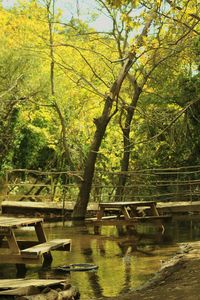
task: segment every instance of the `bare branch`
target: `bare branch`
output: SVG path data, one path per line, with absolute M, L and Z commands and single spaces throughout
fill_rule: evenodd
M 180 11 L 184 10 L 183 9 L 182 7 L 178 6 L 174 3 L 173 2 L 172 0 L 166 0 L 170 6 Z M 200 21 L 200 17 L 197 15 L 193 13 L 189 13 L 188 15 L 197 20 Z
M 84 76 L 71 66 L 67 64 L 63 61 L 63 63 L 61 63 L 57 61 L 56 60 L 56 64 L 62 69 L 69 71 L 74 74 L 80 79 L 78 80 L 82 80 L 84 82 L 94 90 L 97 95 L 103 98 L 106 96 L 100 92 L 91 82 L 91 81 L 85 78 Z
M 0 98 L 2 98 L 7 94 L 13 90 L 17 85 L 19 80 L 23 77 L 23 74 L 19 75 L 12 86 L 7 90 L 1 94 L 0 93 Z
M 141 144 L 148 143 L 154 140 L 160 136 L 172 126 L 186 111 L 190 109 L 192 105 L 200 101 L 199 100 L 198 98 L 197 100 L 196 100 L 189 102 L 187 106 L 178 112 L 177 116 L 171 121 L 169 125 L 168 125 L 160 132 L 151 138 L 147 140 L 143 140 L 132 144 L 136 145 Z

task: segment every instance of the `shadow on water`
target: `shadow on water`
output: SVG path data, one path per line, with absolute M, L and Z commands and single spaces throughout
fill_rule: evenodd
M 94 235 L 92 227 L 81 226 L 73 226 L 69 223 L 62 224 L 57 223 L 51 224 L 45 224 L 45 230 L 48 239 L 61 238 L 72 238 L 72 252 L 61 252 L 57 251 L 53 252 L 53 262 L 51 268 L 45 269 L 38 266 L 28 266 L 26 274 L 26 278 L 48 278 L 65 279 L 79 288 L 82 300 L 97 299 L 104 297 L 113 297 L 138 287 L 144 283 L 152 277 L 154 273 L 160 269 L 162 262 L 172 256 L 178 249 L 177 242 L 187 242 L 200 239 L 200 227 L 199 220 L 173 220 L 165 225 L 165 233 L 163 234 L 157 230 L 153 225 L 141 224 L 137 226 L 137 230 L 130 227 L 121 227 L 107 226 L 103 227 L 101 235 Z M 58 272 L 57 267 L 77 263 L 93 264 L 99 267 L 97 270 L 85 272 Z M 14 265 L 5 265 L 0 262 L 0 278 L 17 278 L 16 270 Z M 19 231 L 19 237 L 28 238 L 28 232 Z

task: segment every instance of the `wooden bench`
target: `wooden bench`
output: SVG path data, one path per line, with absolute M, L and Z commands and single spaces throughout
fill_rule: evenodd
M 86 219 L 87 224 L 91 224 L 95 226 L 99 226 L 114 225 L 134 225 L 138 223 L 136 222 L 144 222 L 160 220 L 169 219 L 173 216 L 170 215 L 164 215 L 160 216 L 150 216 L 140 217 L 136 217 L 129 219 L 125 219 L 114 217 L 110 218 L 104 218 L 104 216 L 101 220 L 93 219 Z
M 69 239 L 56 239 L 43 243 L 30 247 L 26 249 L 21 250 L 21 255 L 24 257 L 38 257 L 45 253 L 47 253 L 50 251 L 58 250 L 61 251 L 70 251 L 71 245 L 71 240 Z
M 57 239 L 49 241 L 48 242 L 42 225 L 44 219 L 40 218 L 28 218 L 22 217 L 17 218 L 12 216 L 0 215 L 0 251 L 0 258 L 0 262 L 9 263 L 15 263 L 18 271 L 21 272 L 23 268 L 25 271 L 25 265 L 30 264 L 42 264 L 46 266 L 51 264 L 53 258 L 51 254 L 51 250 L 59 250 L 70 251 L 71 245 L 71 239 Z M 33 227 L 37 239 L 31 240 L 19 240 L 16 235 L 16 229 L 25 228 Z M 24 265 L 24 268 L 21 266 Z

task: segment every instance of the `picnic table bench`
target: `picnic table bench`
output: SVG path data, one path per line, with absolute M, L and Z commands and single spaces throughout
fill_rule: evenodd
M 165 218 L 169 218 L 169 216 L 161 216 L 158 211 L 156 207 L 156 201 L 129 201 L 127 202 L 115 202 L 99 203 L 99 208 L 97 212 L 96 218 L 91 221 L 94 223 L 94 231 L 98 234 L 102 225 L 108 225 L 119 224 L 119 220 L 121 224 L 130 225 L 140 220 L 157 220 Z M 149 211 L 149 215 L 141 216 L 141 212 L 138 211 L 141 209 L 143 210 L 148 209 Z M 115 215 L 107 215 L 107 213 L 113 214 Z M 159 220 L 160 225 L 163 229 L 163 227 Z
M 42 224 L 44 219 L 40 218 L 29 218 L 15 217 L 3 215 L 0 215 L 0 263 L 14 263 L 18 267 L 19 265 L 34 264 L 42 264 L 47 265 L 51 264 L 53 257 L 52 259 L 51 250 L 59 250 L 70 251 L 71 245 L 71 239 L 55 239 L 51 241 L 47 241 L 47 240 Z M 26 229 L 33 227 L 36 235 L 36 240 L 21 240 L 17 239 L 16 234 L 16 230 L 21 228 Z

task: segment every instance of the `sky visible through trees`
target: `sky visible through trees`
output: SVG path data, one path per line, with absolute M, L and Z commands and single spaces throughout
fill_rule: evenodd
M 69 21 L 72 17 L 79 18 L 84 21 L 88 21 L 90 18 L 91 22 L 90 25 L 98 31 L 107 31 L 111 29 L 112 23 L 108 16 L 103 12 L 101 11 L 99 6 L 97 2 L 94 0 L 59 0 L 57 1 L 56 2 L 56 7 L 57 9 L 61 9 L 63 13 L 63 21 Z M 15 0 L 3 0 L 2 2 L 3 6 L 8 8 L 13 6 L 17 1 Z M 40 3 L 45 2 L 41 0 Z

